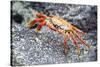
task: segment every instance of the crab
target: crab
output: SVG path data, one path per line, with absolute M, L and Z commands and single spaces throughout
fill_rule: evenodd
M 63 19 L 63 18 L 56 16 L 51 15 L 53 16 L 46 16 L 45 14 L 41 13 L 37 13 L 36 16 L 37 17 L 33 20 L 28 22 L 26 25 L 28 28 L 31 28 L 38 23 L 38 25 L 35 29 L 36 32 L 40 32 L 43 26 L 46 26 L 50 29 L 54 31 L 59 33 L 60 34 L 61 34 L 65 37 L 64 42 L 64 53 L 67 54 L 69 49 L 68 46 L 67 42 L 69 39 L 69 35 L 72 39 L 74 44 L 75 44 L 78 56 L 79 54 L 80 56 L 80 49 L 77 41 L 76 38 L 77 37 L 79 41 L 80 41 L 82 45 L 84 45 L 88 48 L 90 48 L 90 45 L 86 43 L 86 41 L 82 39 L 82 36 L 86 34 L 86 33 L 79 29 L 75 26 L 71 24 L 71 23 L 66 20 Z

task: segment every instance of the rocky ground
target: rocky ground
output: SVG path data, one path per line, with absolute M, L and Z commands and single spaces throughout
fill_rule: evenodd
M 12 36 L 11 43 L 11 65 L 15 66 L 32 65 L 52 64 L 70 63 L 82 62 L 86 62 L 95 61 L 97 60 L 97 24 L 97 7 L 92 5 L 78 5 L 72 4 L 74 5 L 68 4 L 64 4 L 48 3 L 30 2 L 24 1 L 26 2 L 20 2 L 15 1 L 11 2 L 12 7 L 11 8 L 11 22 L 12 20 L 11 29 L 11 38 Z M 91 47 L 88 51 L 85 46 L 79 43 L 79 46 L 81 50 L 81 53 L 79 57 L 76 53 L 74 42 L 73 44 L 71 37 L 70 40 L 68 42 L 69 46 L 72 45 L 67 55 L 64 54 L 64 50 L 63 45 L 64 36 L 61 35 L 56 32 L 53 31 L 49 29 L 45 26 L 43 27 L 41 32 L 39 33 L 35 32 L 34 29 L 28 29 L 25 25 L 29 20 L 33 20 L 34 19 L 37 12 L 39 12 L 41 11 L 47 15 L 49 15 L 49 13 L 58 16 L 60 16 L 66 20 L 70 21 L 72 24 L 76 26 L 80 29 L 87 33 L 86 35 L 81 38 L 87 40 L 85 41 L 91 45 Z

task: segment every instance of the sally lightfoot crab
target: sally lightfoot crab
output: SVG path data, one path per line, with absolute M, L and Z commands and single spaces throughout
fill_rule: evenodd
M 42 30 L 40 29 L 44 26 L 46 26 L 50 29 L 56 32 L 58 32 L 58 33 L 63 35 L 64 37 L 65 35 L 64 44 L 64 51 L 66 55 L 68 52 L 68 47 L 67 42 L 69 39 L 69 35 L 72 39 L 74 44 L 75 44 L 78 56 L 79 54 L 80 56 L 80 48 L 79 48 L 77 40 L 74 38 L 77 37 L 78 39 L 82 44 L 83 45 L 84 45 L 88 48 L 90 48 L 90 45 L 86 44 L 86 43 L 82 38 L 81 36 L 85 35 L 87 33 L 85 33 L 77 28 L 77 27 L 74 26 L 69 22 L 68 21 L 56 16 L 51 15 L 53 16 L 47 16 L 41 13 L 37 13 L 36 15 L 36 19 L 33 20 L 27 23 L 26 26 L 29 28 L 31 28 L 38 23 L 38 25 L 36 29 L 34 29 L 38 32 Z

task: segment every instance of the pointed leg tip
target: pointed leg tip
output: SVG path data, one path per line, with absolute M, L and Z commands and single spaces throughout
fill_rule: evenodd
M 65 55 L 68 54 L 68 49 L 65 49 L 64 51 Z
M 76 47 L 77 55 L 80 56 L 80 50 L 81 49 L 77 48 Z
M 86 45 L 89 50 L 91 47 L 91 45 L 87 45 L 89 44 Z
M 86 50 L 89 50 L 87 51 L 91 50 L 92 46 L 90 45 L 89 44 L 86 48 Z

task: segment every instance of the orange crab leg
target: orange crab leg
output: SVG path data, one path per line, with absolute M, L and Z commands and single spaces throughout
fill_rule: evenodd
M 68 33 L 66 33 L 66 36 L 64 40 L 64 47 L 65 55 L 68 51 L 68 47 L 67 43 L 68 37 Z
M 49 23 L 48 26 L 51 30 L 56 31 L 60 33 L 62 33 L 60 31 L 56 29 L 53 25 Z
M 85 45 L 89 48 L 91 47 L 85 43 L 87 42 L 85 42 L 74 30 L 74 32 L 78 38 L 81 42 L 81 43 Z
M 77 31 L 77 32 L 82 34 L 83 35 L 87 34 L 86 33 L 80 30 L 74 26 L 73 25 L 73 30 Z
M 40 21 L 40 19 L 38 18 L 34 20 L 30 22 L 29 22 L 27 26 L 30 28 L 36 23 Z
M 42 26 L 43 26 L 47 23 L 46 22 L 42 22 L 38 25 L 37 30 L 41 30 Z
M 52 30 L 56 31 L 58 30 L 54 27 L 52 26 L 54 25 L 48 24 L 48 27 Z
M 70 34 L 74 43 L 75 43 L 77 51 L 78 51 L 78 56 L 80 54 L 80 50 L 77 42 L 72 32 L 70 32 Z

